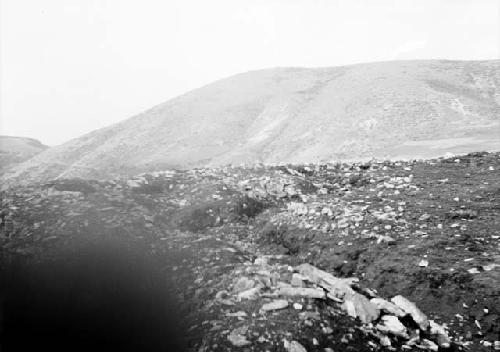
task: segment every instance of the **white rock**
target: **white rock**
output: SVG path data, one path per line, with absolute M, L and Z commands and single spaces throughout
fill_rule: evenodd
M 395 239 L 389 236 L 385 235 L 378 235 L 377 238 L 377 244 L 380 244 L 382 242 L 391 243 L 395 242 Z
M 389 347 L 391 346 L 391 341 L 388 336 L 384 335 L 383 335 L 379 337 L 380 341 L 380 343 L 382 346 Z
M 295 296 L 312 298 L 323 299 L 325 298 L 325 293 L 323 289 L 319 288 L 292 287 L 283 287 L 278 290 L 278 294 L 284 296 Z
M 239 347 L 245 346 L 251 344 L 251 342 L 247 340 L 245 336 L 240 334 L 235 330 L 233 330 L 227 337 L 227 338 L 234 346 Z
M 255 299 L 259 296 L 260 292 L 260 287 L 254 287 L 252 288 L 251 288 L 242 292 L 238 293 L 237 297 L 239 301 L 246 299 L 247 300 L 251 300 Z
M 134 188 L 140 187 L 140 186 L 144 183 L 139 180 L 135 180 L 131 179 L 132 180 L 127 180 L 126 183 L 129 187 Z
M 230 313 L 226 313 L 226 316 L 231 317 L 246 317 L 247 315 L 247 313 L 243 311 L 237 311 L 239 312 Z
M 284 348 L 289 352 L 307 352 L 307 351 L 304 346 L 303 346 L 298 342 L 294 340 L 294 341 L 289 342 L 286 340 L 284 340 Z
M 439 349 L 438 345 L 437 345 L 433 342 L 427 339 L 422 339 L 419 345 L 416 346 L 433 351 L 438 351 Z
M 381 317 L 381 323 L 377 324 L 376 328 L 380 331 L 387 334 L 388 333 L 405 338 L 405 339 L 409 339 L 409 336 L 407 332 L 406 328 L 399 320 L 396 316 L 390 315 L 385 315 Z
M 349 300 L 347 300 L 343 303 L 342 308 L 345 312 L 346 311 L 348 315 L 354 318 L 356 318 L 356 309 L 353 302 Z
M 266 311 L 279 310 L 288 307 L 288 301 L 284 300 L 274 300 L 273 302 L 267 303 L 262 306 L 261 310 Z
M 406 313 L 401 309 L 394 304 L 384 299 L 380 298 L 374 298 L 369 301 L 372 303 L 379 309 L 386 312 L 396 316 L 398 317 L 402 317 L 406 315 Z
M 450 339 L 446 330 L 443 326 L 433 321 L 434 320 L 429 320 L 430 330 L 430 334 L 435 336 L 435 340 L 439 346 L 445 348 L 449 348 L 451 343 Z
M 321 211 L 321 214 L 330 217 L 334 214 L 333 213 L 331 209 L 326 207 L 323 207 Z
M 429 263 L 428 260 L 423 259 L 419 262 L 419 266 L 422 267 L 427 267 Z
M 305 278 L 301 275 L 297 273 L 293 273 L 292 275 L 291 282 L 290 282 L 292 286 L 299 287 L 304 287 L 304 282 Z
M 326 289 L 331 294 L 341 298 L 348 293 L 354 293 L 354 290 L 350 287 L 359 279 L 353 278 L 341 279 L 334 276 L 325 271 L 319 269 L 307 263 L 301 265 L 296 268 L 300 274 L 307 278 L 311 282 L 315 283 L 320 286 Z
M 267 265 L 268 261 L 267 258 L 263 257 L 259 257 L 254 260 L 254 264 L 257 265 L 263 266 Z
M 483 266 L 483 270 L 486 271 L 490 271 L 494 269 L 496 267 L 500 266 L 500 265 L 496 264 L 491 264 Z
M 373 304 L 364 296 L 358 293 L 351 294 L 347 294 L 344 298 L 344 302 L 341 306 L 350 316 L 359 318 L 363 323 L 367 324 L 377 319 L 380 315 L 380 311 L 377 306 Z
M 391 299 L 392 304 L 393 303 L 405 312 L 410 315 L 413 319 L 419 326 L 421 330 L 426 331 L 429 326 L 429 322 L 426 315 L 418 309 L 414 303 L 408 300 L 404 296 L 398 295 Z

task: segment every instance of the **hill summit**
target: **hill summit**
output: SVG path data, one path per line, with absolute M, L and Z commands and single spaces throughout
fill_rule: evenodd
M 27 160 L 48 148 L 39 141 L 31 138 L 0 135 L 0 173 L 12 166 Z
M 107 178 L 135 174 L 153 170 L 248 163 L 291 163 L 332 162 L 343 160 L 429 158 L 451 153 L 500 150 L 500 61 L 433 61 L 398 61 L 325 68 L 278 68 L 247 72 L 221 80 L 189 92 L 124 121 L 92 132 L 46 151 L 11 169 L 3 175 L 4 181 L 17 183 L 62 177 Z

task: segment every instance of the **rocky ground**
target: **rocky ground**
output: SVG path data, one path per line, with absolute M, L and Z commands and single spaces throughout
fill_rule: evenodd
M 169 289 L 182 311 L 178 324 L 183 327 L 184 343 L 191 351 L 423 351 L 479 351 L 500 350 L 500 153 L 477 153 L 453 158 L 420 161 L 238 167 L 159 172 L 109 181 L 61 180 L 10 189 L 1 193 L 0 243 L 2 268 L 19 261 L 35 263 L 78 252 L 82 245 L 110 240 L 147 250 L 161 274 L 170 280 Z

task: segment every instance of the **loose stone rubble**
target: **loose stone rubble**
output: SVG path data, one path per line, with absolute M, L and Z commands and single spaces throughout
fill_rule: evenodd
M 290 283 L 280 281 L 277 285 L 272 285 L 267 288 L 271 293 L 267 296 L 279 296 L 291 299 L 299 297 L 325 301 L 334 307 L 338 307 L 350 316 L 358 319 L 365 325 L 365 331 L 370 331 L 377 336 L 386 347 L 395 344 L 411 346 L 416 345 L 426 349 L 433 350 L 435 345 L 445 348 L 450 347 L 450 338 L 444 326 L 429 320 L 414 304 L 399 294 L 391 299 L 392 303 L 380 297 L 374 297 L 370 300 L 362 292 L 357 284 L 359 280 L 355 278 L 339 278 L 306 263 L 293 268 L 294 273 L 290 277 Z M 289 302 L 285 299 L 276 299 L 262 305 L 260 312 L 265 313 L 288 308 Z M 253 267 L 254 273 L 273 270 L 264 258 L 257 258 L 255 262 L 265 263 L 258 269 Z M 301 347 L 290 342 L 288 350 L 299 351 Z M 292 281 L 296 283 L 299 277 L 305 287 L 292 287 Z M 236 285 L 251 282 L 249 278 L 243 277 L 237 281 Z M 232 340 L 240 341 L 242 340 L 230 335 Z M 302 308 L 301 304 L 298 309 Z
M 395 304 L 399 308 L 412 317 L 412 318 L 418 325 L 422 331 L 426 331 L 429 327 L 429 322 L 426 315 L 421 312 L 415 305 L 413 302 L 411 302 L 402 296 L 398 295 L 391 299 L 391 302 Z
M 380 323 L 376 325 L 376 329 L 383 333 L 390 334 L 401 337 L 407 340 L 410 338 L 407 332 L 407 329 L 396 316 L 388 315 L 382 315 Z
M 176 284 L 173 288 L 185 312 L 189 348 L 193 351 L 363 351 L 443 351 L 450 350 L 477 351 L 500 350 L 498 294 L 500 278 L 500 220 L 498 209 L 500 182 L 500 154 L 474 154 L 458 158 L 400 162 L 376 161 L 354 164 L 264 165 L 164 171 L 107 181 L 61 180 L 7 190 L 1 194 L 0 241 L 3 261 L 15 257 L 34 258 L 57 254 L 58 250 L 79 241 L 115 237 L 134 245 L 143 245 L 159 258 Z

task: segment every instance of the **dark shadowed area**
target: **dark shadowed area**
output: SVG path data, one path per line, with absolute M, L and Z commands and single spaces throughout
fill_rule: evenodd
M 182 332 L 179 321 L 178 307 L 169 290 L 171 286 L 168 279 L 160 270 L 153 257 L 137 247 L 131 248 L 120 242 L 106 240 L 65 250 L 55 256 L 41 260 L 24 260 L 18 258 L 2 267 L 1 292 L 2 351 L 48 350 L 53 351 L 92 351 L 98 349 L 129 351 L 148 351 L 183 350 Z

